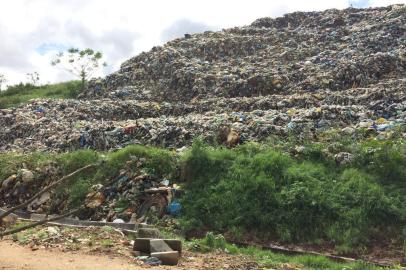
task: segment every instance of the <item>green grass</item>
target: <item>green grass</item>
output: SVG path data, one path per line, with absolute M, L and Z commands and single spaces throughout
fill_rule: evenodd
M 404 140 L 374 141 L 373 151 L 364 151 L 372 142 L 364 142 L 354 143 L 351 150 L 355 156 L 352 165 L 338 166 L 324 152 L 326 145 L 320 144 L 307 145 L 309 149 L 303 153 L 304 157 L 292 157 L 277 149 L 268 145 L 248 144 L 233 149 L 215 148 L 197 141 L 181 161 L 186 192 L 182 200 L 183 208 L 182 225 L 185 230 L 209 230 L 223 233 L 236 231 L 240 238 L 243 232 L 259 235 L 262 239 L 279 240 L 285 242 L 304 242 L 317 243 L 326 242 L 335 246 L 339 253 L 356 252 L 362 253 L 369 247 L 371 239 L 377 236 L 384 236 L 400 245 L 406 240 L 402 232 L 406 226 L 406 208 L 405 177 L 406 167 L 399 164 L 406 164 L 406 145 Z
M 212 233 L 207 233 L 206 237 L 202 239 L 196 239 L 190 242 L 186 242 L 186 246 L 190 249 L 195 251 L 206 252 L 221 251 L 236 255 L 247 255 L 253 258 L 260 266 L 272 269 L 290 269 L 313 270 L 323 270 L 327 269 L 332 270 L 377 270 L 388 269 L 395 270 L 400 268 L 396 266 L 384 268 L 365 263 L 361 261 L 357 262 L 337 262 L 323 256 L 307 255 L 300 255 L 294 256 L 277 253 L 267 250 L 263 250 L 253 246 L 241 248 L 227 242 L 222 235 L 215 235 Z M 287 264 L 291 267 L 289 268 L 285 265 Z
M 129 171 L 138 170 L 136 164 L 142 158 L 142 171 L 161 179 L 165 178 L 178 181 L 184 191 L 181 201 L 182 205 L 181 226 L 184 231 L 212 231 L 243 240 L 246 235 L 254 235 L 264 240 L 334 246 L 339 253 L 366 253 L 373 243 L 371 239 L 384 239 L 398 250 L 406 249 L 406 167 L 400 164 L 406 164 L 406 139 L 395 138 L 390 140 L 350 140 L 343 138 L 332 141 L 328 139 L 313 143 L 300 143 L 306 147 L 301 153 L 294 156 L 288 154 L 297 141 L 279 141 L 267 144 L 247 143 L 234 149 L 209 146 L 198 140 L 180 159 L 171 151 L 157 148 L 133 145 L 117 151 L 105 153 L 88 150 L 59 154 L 33 153 L 28 155 L 0 154 L 0 181 L 17 172 L 23 165 L 32 170 L 52 161 L 59 165 L 61 176 L 91 163 L 99 164 L 96 169 L 91 169 L 76 176 L 58 189 L 55 196 L 69 197 L 69 207 L 81 205 L 89 189 L 94 184 L 118 181 L 121 170 Z M 333 156 L 340 151 L 350 151 L 354 156 L 353 163 L 339 166 L 335 162 Z M 125 208 L 129 200 L 119 199 L 118 208 Z
M 39 98 L 57 98 L 61 99 L 72 98 L 76 97 L 79 92 L 81 88 L 81 82 L 77 81 L 70 81 L 56 84 L 51 84 L 40 86 L 34 86 L 30 84 L 23 84 L 21 83 L 17 85 L 11 86 L 5 91 L 0 92 L 0 109 L 5 108 L 15 107 L 28 102 L 29 100 Z

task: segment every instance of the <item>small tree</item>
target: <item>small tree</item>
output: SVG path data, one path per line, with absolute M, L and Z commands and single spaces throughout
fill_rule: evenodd
M 7 82 L 7 80 L 5 76 L 6 75 L 0 74 L 0 92 L 2 88 L 2 85 Z
M 28 82 L 34 86 L 38 86 L 37 85 L 40 79 L 39 73 L 38 72 L 34 72 L 32 73 L 28 73 L 26 74 L 27 78 Z
M 86 81 L 90 79 L 96 71 L 102 67 L 107 66 L 106 62 L 102 62 L 103 56 L 101 52 L 93 50 L 89 48 L 82 50 L 75 48 L 71 48 L 67 50 L 67 53 L 61 52 L 55 55 L 55 56 L 51 63 L 54 66 L 59 66 L 76 76 L 80 78 L 82 82 L 82 87 L 84 87 Z

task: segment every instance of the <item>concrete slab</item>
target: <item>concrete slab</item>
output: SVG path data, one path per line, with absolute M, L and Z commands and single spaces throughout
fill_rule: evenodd
M 138 228 L 136 224 L 130 223 L 123 223 L 103 222 L 95 221 L 81 220 L 70 218 L 63 218 L 59 220 L 56 222 L 67 225 L 86 226 L 94 226 L 99 227 L 108 226 L 119 229 L 126 230 L 135 230 Z M 37 214 L 33 213 L 30 218 L 33 220 L 38 221 L 43 220 L 46 216 L 47 215 L 41 214 Z M 49 215 L 48 218 L 56 217 L 55 216 L 55 215 Z
M 152 252 L 150 250 L 150 242 L 151 238 L 137 238 L 136 240 L 135 238 L 133 249 L 134 251 L 138 251 L 148 253 Z
M 178 251 L 180 255 L 182 252 L 182 241 L 177 239 L 164 239 L 165 242 L 172 250 L 177 251 Z
M 162 264 L 167 265 L 177 265 L 179 260 L 179 255 L 178 251 L 168 251 L 166 252 L 157 252 L 151 253 L 151 257 L 153 257 L 157 258 L 162 261 Z
M 157 252 L 161 252 L 174 251 L 168 246 L 165 241 L 160 239 L 152 239 L 149 241 L 150 245 L 150 252 L 152 253 Z
M 154 228 L 154 226 L 149 224 L 143 223 L 139 223 L 138 226 L 140 228 Z

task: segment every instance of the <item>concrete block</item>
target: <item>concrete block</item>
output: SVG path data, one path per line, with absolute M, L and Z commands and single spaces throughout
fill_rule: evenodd
M 177 251 L 178 251 L 180 255 L 182 252 L 182 242 L 181 240 L 173 239 L 164 239 L 165 242 L 172 250 Z
M 164 240 L 157 239 L 153 239 L 149 241 L 150 245 L 150 252 L 152 253 L 156 252 L 160 252 L 173 251 L 166 243 Z
M 146 253 L 150 253 L 150 242 L 151 238 L 137 238 L 136 240 L 135 238 L 133 249 L 134 251 L 138 251 Z
M 153 257 L 157 258 L 162 261 L 162 264 L 167 265 L 178 265 L 179 255 L 178 251 L 167 251 L 165 252 L 157 252 L 151 253 L 151 257 Z

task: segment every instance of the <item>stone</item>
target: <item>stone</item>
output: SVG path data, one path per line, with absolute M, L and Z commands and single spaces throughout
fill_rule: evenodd
M 14 183 L 17 178 L 17 175 L 13 174 L 15 175 L 12 175 L 6 179 L 1 183 L 1 189 L 6 189 L 10 187 Z
M 25 169 L 21 169 L 21 178 L 24 183 L 28 183 L 32 181 L 33 181 L 34 177 L 34 175 L 32 171 Z
M 114 218 L 113 223 L 120 224 L 118 223 L 122 224 L 126 222 L 125 221 L 121 219 L 115 219 Z
M 159 231 L 160 230 L 158 230 L 154 228 L 139 228 L 138 233 L 138 237 L 143 238 L 152 238 L 161 239 L 163 238 Z
M 8 227 L 13 225 L 17 222 L 18 216 L 12 213 L 6 216 L 2 219 L 0 221 L 0 227 L 3 226 Z M 4 213 L 5 211 L 1 209 L 0 210 L 0 214 Z
M 38 198 L 32 202 L 27 206 L 27 210 L 32 212 L 40 206 L 46 203 L 50 200 L 51 196 L 51 193 L 49 192 L 45 192 L 47 193 L 44 193 Z
M 335 161 L 340 165 L 344 165 L 348 164 L 352 162 L 354 158 L 352 154 L 347 152 L 341 152 L 334 155 L 334 157 Z
M 151 253 L 151 257 L 153 257 L 157 258 L 161 261 L 163 265 L 169 265 L 173 266 L 178 264 L 179 259 L 179 255 L 178 251 L 168 251 L 164 252 L 157 252 Z

